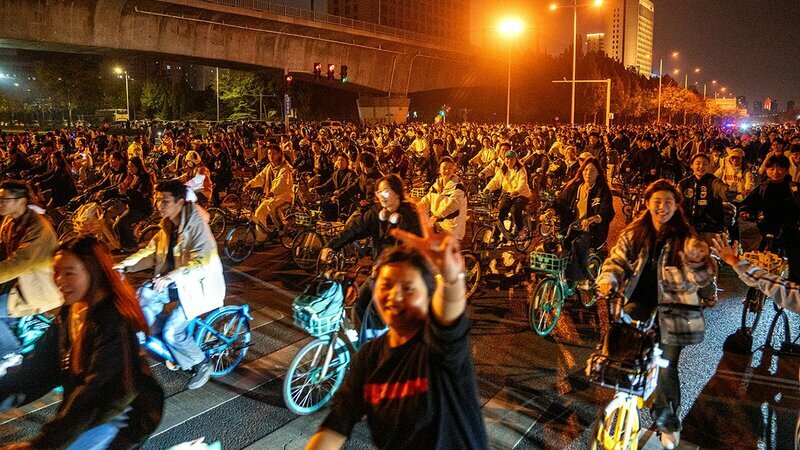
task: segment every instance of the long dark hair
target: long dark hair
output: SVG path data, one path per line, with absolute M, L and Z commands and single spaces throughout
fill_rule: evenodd
M 61 244 L 57 251 L 71 253 L 81 260 L 90 275 L 91 281 L 89 291 L 91 293 L 104 292 L 105 296 L 89 299 L 89 312 L 104 302 L 111 301 L 123 320 L 129 324 L 133 331 L 147 333 L 148 327 L 142 311 L 133 289 L 113 268 L 113 259 L 107 247 L 93 236 L 78 236 Z
M 583 171 L 589 164 L 594 165 L 598 173 L 596 183 L 602 191 L 606 191 L 610 192 L 610 188 L 607 181 L 606 174 L 597 158 L 592 157 L 588 158 L 581 164 L 579 169 L 573 177 L 567 184 L 568 187 L 576 183 L 579 184 L 583 183 Z
M 623 230 L 623 234 L 628 232 L 632 233 L 632 238 L 635 254 L 638 255 L 644 246 L 651 247 L 658 240 L 667 238 L 672 239 L 674 243 L 668 264 L 672 266 L 681 266 L 678 251 L 682 249 L 687 239 L 698 235 L 687 218 L 680 204 L 682 197 L 678 189 L 673 182 L 665 179 L 659 179 L 649 184 L 644 193 L 645 203 L 649 201 L 656 192 L 666 191 L 672 193 L 676 202 L 676 210 L 671 219 L 664 225 L 660 231 L 656 231 L 649 209 L 644 211 L 631 223 Z

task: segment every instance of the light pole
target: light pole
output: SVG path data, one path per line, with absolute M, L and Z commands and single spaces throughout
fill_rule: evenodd
M 575 125 L 575 109 L 576 87 L 576 72 L 577 50 L 577 11 L 579 6 L 589 6 L 590 4 L 578 4 L 577 0 L 573 0 L 573 5 L 560 6 L 556 3 L 550 4 L 550 8 L 553 12 L 560 7 L 569 8 L 573 8 L 573 30 L 572 34 L 573 40 L 572 70 L 571 89 L 571 104 L 570 121 L 571 125 Z M 602 6 L 603 0 L 595 0 L 590 5 L 597 7 Z
M 508 70 L 507 93 L 506 127 L 510 127 L 510 112 L 511 90 L 511 44 L 510 40 L 519 36 L 525 30 L 525 24 L 520 18 L 505 18 L 499 24 L 498 29 L 499 33 L 509 40 L 508 51 Z
M 126 98 L 126 102 L 127 120 L 130 121 L 131 119 L 130 103 L 129 96 L 129 79 L 127 70 L 126 70 L 121 67 L 115 67 L 113 71 L 119 75 L 124 75 L 125 80 Z
M 660 123 L 661 117 L 662 95 L 662 90 L 663 68 L 663 58 L 660 58 L 659 71 L 659 79 L 658 98 L 658 102 L 657 123 L 661 124 Z M 680 55 L 678 51 L 673 51 L 671 55 L 672 58 L 676 58 Z

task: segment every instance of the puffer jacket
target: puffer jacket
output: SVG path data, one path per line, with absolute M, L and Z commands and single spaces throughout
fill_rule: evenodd
M 683 263 L 682 267 L 671 266 L 667 265 L 674 245 L 674 240 L 670 239 L 665 244 L 658 259 L 658 304 L 678 304 L 694 306 L 701 305 L 697 294 L 698 288 L 708 285 L 717 274 L 717 263 L 710 255 L 702 262 L 697 264 Z M 624 299 L 629 299 L 634 292 L 641 274 L 648 260 L 650 250 L 646 244 L 636 255 L 632 231 L 627 231 L 621 235 L 616 245 L 612 248 L 608 257 L 603 263 L 601 272 L 597 279 L 597 284 L 609 283 L 618 287 L 627 282 L 623 292 Z M 662 330 L 661 342 L 669 339 Z
M 222 264 L 218 254 L 217 246 L 208 224 L 208 215 L 200 206 L 188 201 L 182 210 L 177 239 L 173 249 L 175 269 L 166 274 L 169 237 L 175 225 L 171 220 L 166 218 L 161 221 L 161 229 L 145 248 L 130 256 L 120 263 L 128 272 L 135 272 L 154 267 L 155 276 L 167 276 L 174 281 L 177 287 L 181 305 L 189 319 L 193 318 L 222 306 L 225 295 L 225 283 Z
M 504 193 L 510 194 L 514 196 L 519 196 L 531 198 L 532 194 L 528 182 L 527 172 L 523 166 L 517 165 L 515 169 L 509 169 L 505 166 L 497 169 L 493 178 L 488 183 L 485 190 L 490 191 L 494 191 L 500 189 Z
M 284 161 L 280 166 L 275 167 L 271 164 L 267 165 L 262 171 L 246 184 L 245 188 L 258 187 L 263 188 L 263 193 L 266 195 L 271 193 L 277 199 L 288 203 L 292 202 L 294 197 L 293 184 L 293 167 Z
M 429 210 L 431 215 L 441 217 L 442 229 L 451 230 L 455 238 L 459 240 L 463 239 L 466 231 L 467 211 L 467 198 L 465 194 L 465 188 L 458 176 L 453 176 L 447 183 L 443 183 L 441 179 L 437 179 L 428 192 L 420 201 Z
M 63 303 L 62 295 L 54 283 L 52 258 L 58 244 L 58 240 L 51 224 L 39 213 L 29 206 L 28 210 L 16 221 L 9 216 L 4 217 L 0 226 L 0 284 L 16 280 L 16 285 L 11 289 L 8 299 L 8 317 L 21 317 L 41 313 L 60 307 Z

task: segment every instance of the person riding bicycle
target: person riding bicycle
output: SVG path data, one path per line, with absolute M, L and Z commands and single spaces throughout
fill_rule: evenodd
M 763 239 L 758 248 L 763 250 L 766 243 L 768 234 L 775 236 L 773 251 L 781 248 L 785 253 L 789 263 L 789 279 L 795 282 L 800 282 L 800 245 L 796 245 L 800 240 L 800 184 L 791 181 L 788 173 L 790 162 L 786 156 L 773 156 L 767 158 L 763 164 L 766 169 L 767 179 L 757 188 L 752 191 L 742 202 L 741 214 L 744 219 L 751 217 L 757 218 L 757 225 Z
M 745 154 L 744 150 L 738 147 L 729 150 L 727 159 L 725 164 L 716 171 L 715 176 L 723 181 L 727 186 L 728 191 L 736 192 L 736 196 L 732 202 L 738 209 L 745 197 L 747 197 L 754 187 L 752 171 L 747 170 L 744 166 L 743 161 Z M 734 216 L 734 223 L 728 226 L 729 235 L 731 240 L 740 241 L 740 236 L 738 220 Z
M 52 257 L 58 244 L 58 240 L 51 224 L 44 216 L 44 211 L 37 205 L 32 189 L 22 180 L 7 180 L 0 183 L 0 213 L 3 217 L 0 227 L 0 377 L 7 368 L 19 364 L 22 360 L 20 353 L 21 344 L 12 330 L 20 317 L 42 313 L 60 307 L 64 300 L 53 281 L 53 270 Z
M 152 376 L 147 359 L 140 350 L 136 332 L 146 332 L 147 326 L 133 290 L 112 268 L 113 261 L 107 248 L 94 237 L 82 235 L 59 246 L 54 258 L 54 279 L 66 303 L 55 320 L 37 343 L 37 349 L 19 370 L 0 380 L 0 410 L 33 402 L 59 386 L 63 386 L 64 393 L 56 414 L 42 426 L 40 432 L 28 441 L 15 443 L 3 449 L 117 449 L 138 448 L 157 428 L 163 414 L 164 392 Z
M 512 150 L 509 143 L 504 143 L 499 146 L 506 160 L 502 167 L 497 169 L 494 176 L 484 189 L 484 196 L 494 191 L 501 190 L 501 197 L 498 207 L 499 211 L 498 218 L 502 224 L 511 213 L 515 227 L 515 232 L 520 233 L 523 229 L 523 214 L 532 194 L 528 182 L 527 171 L 518 161 L 516 152 Z
M 627 178 L 637 175 L 641 176 L 644 182 L 648 183 L 658 179 L 663 161 L 660 151 L 653 146 L 653 138 L 648 134 L 640 138 L 638 142 L 641 148 L 630 155 L 630 162 L 626 168 Z
M 169 180 L 156 185 L 156 204 L 162 217 L 161 228 L 146 247 L 122 261 L 116 268 L 124 273 L 154 268 L 155 278 L 140 289 L 140 302 L 149 326 L 153 326 L 166 304 L 173 302 L 179 302 L 164 323 L 162 332 L 163 340 L 182 370 L 195 370 L 188 386 L 191 390 L 196 389 L 207 383 L 212 371 L 211 362 L 186 330 L 192 319 L 222 306 L 225 294 L 225 284 L 222 265 L 217 252 L 217 245 L 209 226 L 207 213 L 193 201 L 187 200 L 188 188 L 178 180 Z
M 366 415 L 373 442 L 379 448 L 488 449 L 488 440 L 478 401 L 475 371 L 469 339 L 469 321 L 465 312 L 466 303 L 463 260 L 457 240 L 446 234 L 438 234 L 427 226 L 422 237 L 393 229 L 392 236 L 404 240 L 407 245 L 386 251 L 376 263 L 375 304 L 379 315 L 390 329 L 386 334 L 367 343 L 356 353 L 341 387 L 333 396 L 330 412 L 306 447 L 310 450 L 340 448 L 345 444 L 355 425 Z
M 595 282 L 600 295 L 607 295 L 623 286 L 624 312 L 633 320 L 646 321 L 657 311 L 659 337 L 664 359 L 669 360 L 669 366 L 659 372 L 651 413 L 660 433 L 663 447 L 673 449 L 679 444 L 681 427 L 680 409 L 681 401 L 678 362 L 683 346 L 702 342 L 705 328 L 697 292 L 698 287 L 707 285 L 717 273 L 717 264 L 710 254 L 708 245 L 694 231 L 680 206 L 681 194 L 677 187 L 669 180 L 659 180 L 649 184 L 644 193 L 647 210 L 623 231 L 618 241 L 603 264 L 601 273 Z M 686 316 L 681 316 L 680 311 L 686 311 Z
M 320 194 L 331 194 L 330 201 L 328 202 L 323 201 L 321 207 L 323 219 L 327 221 L 337 221 L 342 214 L 348 215 L 353 204 L 353 200 L 342 196 L 342 194 L 351 188 L 357 181 L 355 173 L 349 169 L 349 159 L 345 153 L 340 153 L 336 155 L 334 162 L 334 172 L 326 182 L 313 189 Z
M 378 203 L 374 205 L 363 214 L 347 222 L 344 230 L 328 242 L 321 252 L 320 257 L 322 261 L 329 261 L 332 252 L 341 250 L 348 244 L 368 237 L 372 238 L 372 255 L 375 259 L 385 248 L 395 245 L 398 241 L 388 232 L 395 227 L 421 236 L 422 231 L 417 212 L 416 206 L 405 198 L 403 182 L 396 174 L 390 174 L 383 177 L 377 184 L 374 194 L 378 198 Z M 355 309 L 362 321 L 372 296 L 371 283 L 363 283 Z
M 211 173 L 209 169 L 203 162 L 198 152 L 192 150 L 187 153 L 184 164 L 183 173 L 180 179 L 184 184 L 200 175 L 204 175 L 202 186 L 198 186 L 194 191 L 197 198 L 197 204 L 206 205 L 213 195 L 213 182 L 211 178 Z
M 708 171 L 710 159 L 706 153 L 697 153 L 691 157 L 690 164 L 693 174 L 678 183 L 678 187 L 683 195 L 681 206 L 690 222 L 701 238 L 709 245 L 714 235 L 722 232 L 726 229 L 724 203 L 727 199 L 727 185 Z M 716 278 L 699 290 L 697 295 L 709 306 L 714 306 L 718 298 L 717 291 Z
M 133 157 L 128 164 L 128 175 L 119 187 L 119 193 L 126 196 L 127 210 L 118 217 L 114 226 L 119 238 L 123 251 L 128 252 L 135 250 L 137 246 L 133 225 L 149 217 L 153 212 L 153 197 L 154 177 L 145 167 L 140 157 Z
M 556 213 L 563 228 L 579 220 L 579 230 L 570 230 L 566 239 L 572 250 L 573 257 L 567 269 L 567 279 L 578 284 L 580 290 L 589 290 L 593 274 L 588 274 L 586 265 L 590 249 L 600 247 L 606 242 L 611 222 L 614 216 L 613 197 L 600 163 L 595 157 L 585 159 L 578 173 L 565 187 L 553 204 L 553 208 L 548 210 L 545 215 L 550 216 Z
M 454 161 L 449 157 L 443 157 L 439 166 L 439 176 L 425 196 L 420 199 L 420 203 L 424 209 L 430 213 L 430 222 L 436 227 L 447 232 L 460 241 L 466 233 L 467 209 L 467 199 L 464 186 L 456 173 L 457 167 Z
M 266 220 L 269 216 L 274 228 L 269 236 L 262 231 L 260 226 L 255 227 L 256 238 L 257 242 L 264 242 L 268 238 L 277 238 L 279 231 L 284 225 L 284 220 L 282 208 L 290 204 L 294 198 L 294 180 L 293 169 L 283 157 L 283 153 L 279 146 L 271 144 L 268 147 L 268 158 L 270 163 L 256 176 L 245 184 L 244 189 L 262 188 L 264 197 L 253 215 L 252 220 L 263 225 L 267 230 Z
M 356 209 L 347 221 L 348 223 L 374 206 L 376 187 L 379 179 L 383 176 L 377 166 L 377 157 L 372 153 L 366 152 L 358 155 L 356 161 L 358 177 L 356 182 L 342 192 L 338 197 L 352 199 L 356 204 Z

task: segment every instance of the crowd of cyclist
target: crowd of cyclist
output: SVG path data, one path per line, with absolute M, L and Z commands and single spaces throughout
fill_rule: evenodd
M 136 347 L 168 303 L 179 303 L 159 326 L 179 368 L 193 373 L 189 388 L 198 388 L 209 380 L 209 362 L 185 330 L 190 320 L 221 306 L 226 292 L 221 263 L 205 209 L 220 206 L 233 189 L 258 191 L 259 203 L 252 213 L 259 245 L 267 245 L 286 230 L 285 208 L 293 201 L 300 179 L 321 198 L 322 219 L 345 224 L 320 252 L 323 261 L 353 241 L 371 237 L 372 257 L 378 262 L 371 281 L 363 286 L 357 308 L 361 317 L 372 300 L 391 333 L 377 344 L 395 348 L 414 342 L 414 352 L 453 353 L 460 356 L 441 367 L 421 356 L 417 358 L 446 372 L 469 366 L 473 378 L 437 383 L 438 403 L 454 405 L 440 394 L 458 384 L 466 400 L 447 423 L 433 423 L 445 406 L 416 403 L 391 411 L 353 401 L 360 383 L 406 383 L 410 380 L 378 379 L 366 369 L 347 380 L 348 393 L 336 397 L 331 415 L 310 446 L 341 445 L 363 413 L 383 435 L 375 440 L 383 446 L 486 447 L 486 435 L 481 422 L 467 407 L 478 408 L 463 300 L 463 261 L 454 254 L 468 245 L 471 201 L 492 198 L 501 224 L 517 237 L 532 232 L 522 224 L 529 215 L 540 221 L 557 216 L 561 224 L 576 224 L 568 242 L 573 254 L 567 277 L 577 289 L 621 290 L 629 301 L 625 309 L 631 316 L 644 317 L 662 302 L 695 303 L 711 306 L 717 301 L 716 264 L 709 249 L 734 266 L 746 283 L 771 290 L 776 300 L 796 305 L 797 285 L 782 284 L 783 294 L 774 293 L 776 281 L 739 262 L 731 242 L 739 241 L 739 218 L 753 219 L 774 250 L 783 252 L 789 260 L 789 280 L 800 282 L 800 232 L 800 130 L 786 125 L 742 130 L 712 127 L 637 126 L 600 127 L 506 126 L 469 124 L 347 125 L 296 124 L 285 131 L 282 126 L 255 122 L 212 126 L 203 134 L 188 124 L 152 122 L 131 137 L 102 128 L 0 134 L 3 183 L 0 187 L 2 258 L 0 269 L 0 354 L 3 370 L 13 374 L 20 364 L 19 343 L 11 331 L 16 318 L 51 310 L 62 302 L 60 337 L 48 362 L 57 376 L 34 391 L 6 377 L 0 378 L 0 409 L 17 406 L 45 393 L 44 387 L 65 385 L 65 399 L 58 414 L 26 448 L 81 447 L 81 438 L 135 445 L 153 431 L 161 412 L 158 388 Z M 682 347 L 702 341 L 702 328 L 676 338 L 662 332 L 665 356 L 673 364 L 663 372 L 653 416 L 668 449 L 677 445 L 680 428 L 680 390 L 677 363 Z M 59 244 L 54 229 L 83 204 L 113 200 L 123 205 L 113 222 L 123 260 L 115 265 L 101 238 L 77 237 Z M 638 191 L 642 210 L 630 213 L 631 222 L 617 242 L 606 242 L 614 216 L 613 194 L 629 201 Z M 431 421 L 411 434 L 387 431 L 387 424 L 405 414 Z M 589 251 L 609 244 L 608 257 L 596 281 L 583 264 Z M 135 295 L 117 273 L 151 269 L 155 277 Z M 157 213 L 161 219 L 157 233 L 143 245 L 138 242 L 136 225 Z M 424 306 L 406 311 L 395 298 L 412 299 L 415 279 L 400 269 L 418 273 Z M 372 351 L 377 366 L 398 363 Z M 423 328 L 431 339 L 417 343 L 413 337 Z M 399 242 L 406 242 L 406 254 L 395 250 Z M 417 202 L 410 198 L 412 191 L 422 191 Z

